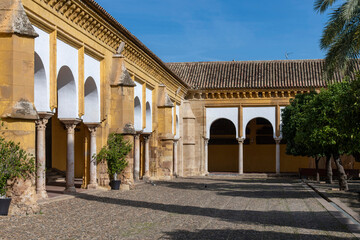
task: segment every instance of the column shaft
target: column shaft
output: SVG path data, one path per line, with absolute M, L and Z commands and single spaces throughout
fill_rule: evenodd
M 134 180 L 139 180 L 140 168 L 140 135 L 138 134 L 137 133 L 134 137 Z
M 96 189 L 98 185 L 97 182 L 97 168 L 96 151 L 97 147 L 96 146 L 96 132 L 98 124 L 87 124 L 88 127 L 90 132 L 90 164 L 89 168 L 90 176 L 90 181 L 87 187 L 89 189 Z
M 173 176 L 177 176 L 178 174 L 178 158 L 177 147 L 178 139 L 174 139 L 173 150 Z
M 238 138 L 237 141 L 238 139 L 239 147 L 239 151 L 238 162 L 239 168 L 238 170 L 239 174 L 243 174 L 243 146 L 244 138 Z
M 75 147 L 75 128 L 76 126 L 79 122 L 79 120 L 62 120 L 62 121 L 65 125 L 67 129 L 67 155 L 66 176 L 66 187 L 65 192 L 76 192 L 74 181 L 74 177 Z
M 280 174 L 280 144 L 281 138 L 275 138 L 276 146 L 276 174 Z
M 204 159 L 205 157 L 204 162 L 205 160 L 204 164 L 204 168 L 206 169 L 204 169 L 205 175 L 208 175 L 209 171 L 208 173 L 208 143 L 209 139 L 208 138 L 204 138 Z
M 37 147 L 36 162 L 37 170 L 36 187 L 36 191 L 39 198 L 47 198 L 48 196 L 46 190 L 46 174 L 45 170 L 46 160 L 46 142 L 45 135 L 46 125 L 48 121 L 48 119 L 44 118 L 42 118 L 37 121 L 36 120 L 37 134 Z
M 151 136 L 144 136 L 145 154 L 145 164 L 144 169 L 145 167 L 144 171 L 145 170 L 144 176 L 148 178 L 149 177 L 150 177 L 149 167 L 150 163 L 150 159 L 149 144 L 149 137 Z

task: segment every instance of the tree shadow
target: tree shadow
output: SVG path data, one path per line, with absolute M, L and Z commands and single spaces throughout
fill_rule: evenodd
M 288 233 L 281 232 L 267 231 L 245 230 L 221 229 L 220 230 L 214 229 L 204 229 L 206 230 L 193 231 L 179 230 L 171 232 L 165 232 L 166 236 L 162 237 L 165 239 L 177 240 L 180 239 L 195 239 L 199 240 L 206 239 L 215 239 L 219 240 L 224 239 L 228 240 L 237 239 L 267 239 L 272 240 L 274 239 L 279 240 L 302 239 L 318 239 L 325 240 L 323 239 L 342 240 L 346 238 L 342 237 L 330 236 L 325 235 L 315 234 Z M 345 239 L 358 239 L 355 237 L 350 238 Z
M 192 206 L 159 203 L 135 200 L 124 199 L 101 196 L 89 195 L 81 193 L 76 193 L 74 197 L 90 201 L 94 201 L 122 206 L 133 207 L 139 209 L 148 209 L 183 215 L 203 216 L 230 222 L 233 223 L 244 223 L 257 224 L 271 226 L 282 226 L 330 231 L 343 232 L 348 232 L 348 230 L 334 218 L 328 212 L 324 210 L 320 212 L 308 212 L 298 211 L 294 212 L 286 211 L 266 211 L 244 210 L 234 210 Z

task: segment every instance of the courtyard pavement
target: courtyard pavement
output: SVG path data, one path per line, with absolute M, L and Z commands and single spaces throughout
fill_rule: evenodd
M 288 239 L 356 239 L 354 235 L 329 212 L 299 180 L 291 179 L 243 179 L 236 177 L 211 177 L 207 178 L 186 178 L 138 185 L 134 191 L 104 191 L 91 194 L 79 193 L 72 199 L 43 204 L 41 214 L 19 217 L 0 217 L 0 239 Z

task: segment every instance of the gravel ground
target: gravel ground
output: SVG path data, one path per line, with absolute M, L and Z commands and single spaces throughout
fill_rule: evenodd
M 42 205 L 42 214 L 22 217 L 0 217 L 0 239 L 288 239 L 356 239 L 353 235 L 326 210 L 310 193 L 306 191 L 298 180 L 286 179 L 242 179 L 235 177 L 212 177 L 210 178 L 197 178 L 177 179 L 173 181 L 156 182 L 155 187 L 151 184 L 142 184 L 132 191 L 108 191 L 90 195 L 82 193 L 77 194 L 76 198 Z

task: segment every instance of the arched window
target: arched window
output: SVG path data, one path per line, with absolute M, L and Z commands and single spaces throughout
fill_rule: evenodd
M 59 71 L 57 81 L 58 103 L 58 118 L 77 118 L 78 116 L 77 109 L 77 102 L 78 104 L 77 98 L 76 87 L 74 77 L 69 67 L 65 66 L 62 66 Z

